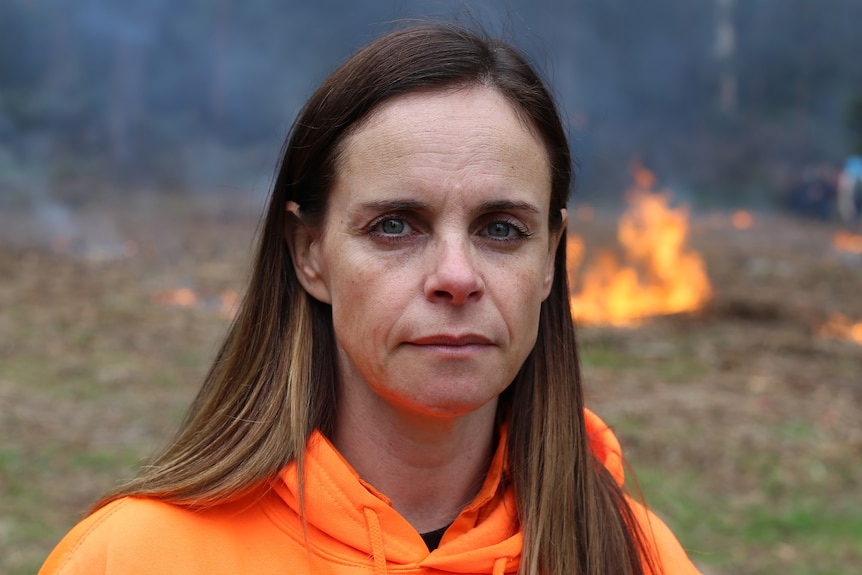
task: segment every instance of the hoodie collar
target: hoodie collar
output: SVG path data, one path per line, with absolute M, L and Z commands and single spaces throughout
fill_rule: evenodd
M 344 562 L 372 556 L 375 572 L 385 573 L 385 565 L 412 565 L 439 569 L 456 573 L 499 573 L 516 571 L 522 543 L 513 488 L 503 482 L 506 434 L 503 429 L 486 478 L 478 494 L 462 511 L 447 530 L 438 548 L 430 554 L 420 535 L 394 508 L 388 498 L 363 481 L 327 438 L 317 431 L 309 438 L 305 468 L 305 536 L 311 550 L 337 556 Z M 280 525 L 297 524 L 289 518 L 301 516 L 297 467 L 294 461 L 282 471 L 273 489 L 289 510 L 282 505 L 269 508 L 272 516 Z
M 465 507 L 447 530 L 436 550 L 430 553 L 416 530 L 396 511 L 387 497 L 362 480 L 326 437 L 316 430 L 309 440 L 306 456 L 305 483 L 305 526 L 295 519 L 301 516 L 297 467 L 295 461 L 285 467 L 273 488 L 279 499 L 270 508 L 270 514 L 283 528 L 303 537 L 310 551 L 346 562 L 362 561 L 366 566 L 372 560 L 375 573 L 385 573 L 388 565 L 420 566 L 458 573 L 492 573 L 496 575 L 517 570 L 523 542 L 517 515 L 517 504 L 512 486 L 504 481 L 506 430 L 504 426 L 483 486 L 470 504 Z M 606 424 L 588 409 L 584 411 L 589 446 L 594 455 L 610 472 L 619 485 L 623 485 L 624 473 L 619 442 Z

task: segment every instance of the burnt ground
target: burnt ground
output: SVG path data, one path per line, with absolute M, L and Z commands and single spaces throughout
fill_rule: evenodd
M 836 226 L 758 213 L 750 230 L 734 230 L 726 213 L 695 217 L 689 244 L 704 256 L 715 294 L 700 311 L 648 320 L 635 328 L 582 327 L 579 335 L 589 405 L 616 429 L 647 501 L 668 521 L 705 573 L 852 573 L 862 557 L 862 345 L 821 336 L 817 329 L 835 312 L 862 322 L 862 255 L 840 254 L 830 246 Z M 0 573 L 33 573 L 49 550 L 98 495 L 134 471 L 136 465 L 162 444 L 183 413 L 228 323 L 219 299 L 225 290 L 242 291 L 256 224 L 255 206 L 227 201 L 193 202 L 186 199 L 159 199 L 31 217 L 4 210 L 0 220 Z M 572 222 L 590 247 L 614 244 L 615 217 L 600 214 L 593 222 Z M 176 288 L 192 288 L 199 299 L 190 308 L 166 304 L 157 295 Z

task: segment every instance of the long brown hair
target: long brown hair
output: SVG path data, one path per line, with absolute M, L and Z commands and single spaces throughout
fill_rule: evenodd
M 322 226 L 345 135 L 358 128 L 381 104 L 404 93 L 477 85 L 488 87 L 503 95 L 545 145 L 552 171 L 550 230 L 558 231 L 573 179 L 572 161 L 563 124 L 551 95 L 528 61 L 510 45 L 464 27 L 442 23 L 415 23 L 381 37 L 358 52 L 324 81 L 302 109 L 285 143 L 245 300 L 186 418 L 170 446 L 134 480 L 104 498 L 97 506 L 125 495 L 149 496 L 188 506 L 209 506 L 235 498 L 270 479 L 291 460 L 301 465 L 306 441 L 314 429 L 330 434 L 336 411 L 338 375 L 330 307 L 310 297 L 298 283 L 284 236 L 291 222 L 285 208 L 288 200 L 300 205 L 304 223 Z M 499 402 L 500 415 L 509 419 L 508 449 L 509 477 L 517 495 L 524 538 L 521 573 L 533 575 L 644 573 L 643 560 L 650 562 L 649 547 L 618 485 L 588 449 L 577 347 L 568 300 L 565 241 L 560 242 L 555 255 L 553 287 L 542 305 L 536 346 Z

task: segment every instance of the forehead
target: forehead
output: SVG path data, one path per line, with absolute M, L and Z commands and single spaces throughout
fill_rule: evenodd
M 527 178 L 541 181 L 541 186 L 550 188 L 550 165 L 545 146 L 510 102 L 495 90 L 482 86 L 441 91 L 413 93 L 398 97 L 382 105 L 361 125 L 346 137 L 340 154 L 339 179 L 350 176 L 421 175 L 430 171 L 438 178 L 447 174 L 460 177 L 492 175 L 503 178 Z

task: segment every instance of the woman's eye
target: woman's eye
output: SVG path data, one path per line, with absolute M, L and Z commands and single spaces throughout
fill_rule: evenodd
M 503 221 L 496 221 L 487 225 L 485 229 L 486 236 L 496 239 L 513 239 L 525 234 L 523 230 L 511 223 Z
M 376 228 L 381 234 L 388 235 L 403 235 L 410 232 L 411 229 L 408 223 L 402 219 L 396 218 L 386 218 L 377 223 Z
M 509 237 L 513 231 L 513 227 L 511 225 L 504 222 L 494 222 L 490 224 L 486 229 L 489 236 L 497 238 L 502 238 Z

